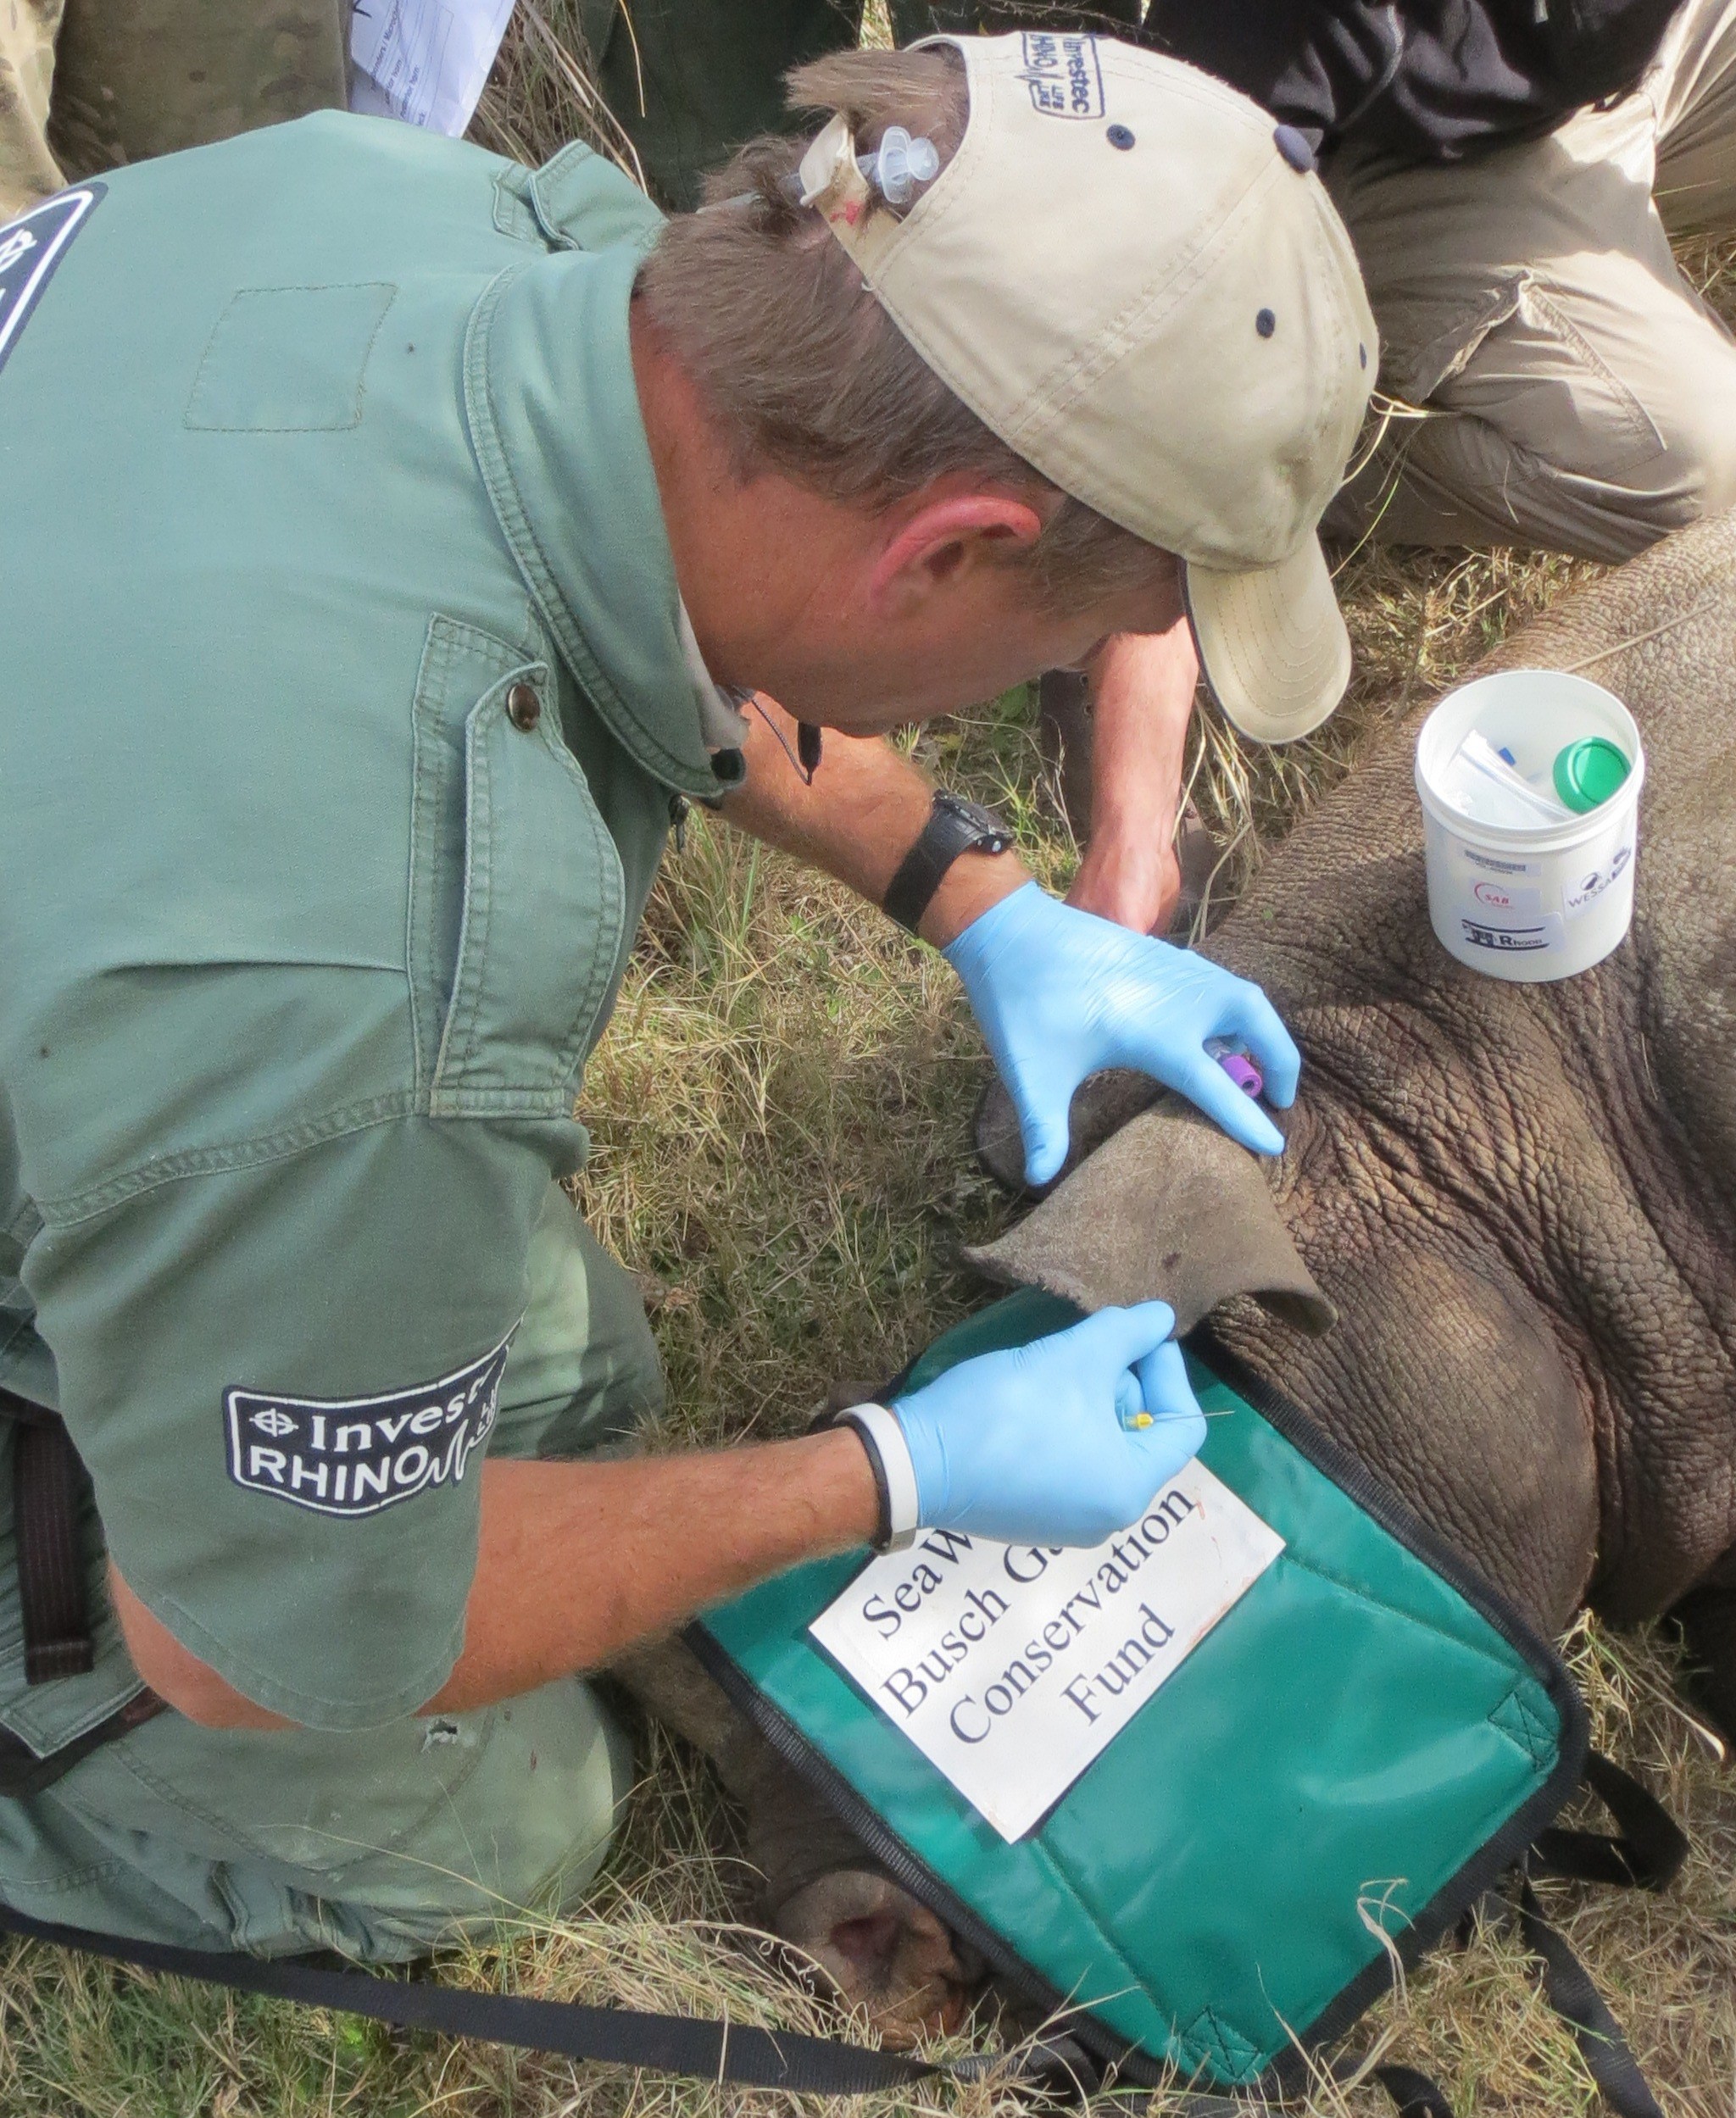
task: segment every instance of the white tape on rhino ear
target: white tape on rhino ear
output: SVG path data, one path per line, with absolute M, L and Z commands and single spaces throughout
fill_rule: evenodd
M 836 114 L 810 145 L 793 177 L 786 180 L 786 190 L 804 207 L 816 207 L 829 223 L 854 226 L 876 195 L 892 206 L 908 205 L 919 186 L 932 182 L 940 172 L 940 157 L 933 142 L 925 136 L 914 136 L 903 125 L 888 126 L 873 153 L 858 154 L 852 129 L 843 113 Z
M 853 131 L 844 114 L 835 114 L 805 151 L 797 173 L 800 186 L 799 204 L 817 208 L 830 225 L 842 222 L 853 227 L 871 199 L 868 181 L 859 164 Z

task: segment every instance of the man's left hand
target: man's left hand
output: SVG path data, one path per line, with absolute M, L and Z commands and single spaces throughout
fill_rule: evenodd
M 1017 1110 L 1026 1150 L 1027 1183 L 1040 1187 L 1060 1171 L 1069 1148 L 1069 1103 L 1084 1078 L 1106 1067 L 1142 1070 L 1186 1096 L 1238 1142 L 1256 1153 L 1280 1154 L 1284 1142 L 1276 1126 L 1205 1049 L 1207 1039 L 1222 1038 L 1246 1048 L 1264 1076 L 1266 1097 L 1280 1108 L 1293 1102 L 1301 1061 L 1296 1047 L 1261 990 L 1205 959 L 1063 904 L 1032 882 L 994 903 L 943 951 L 962 980 L 999 1070 Z
M 1185 616 L 1163 634 L 1116 636 L 1098 653 L 1090 669 L 1091 813 L 1088 841 L 1066 902 L 1140 932 L 1163 932 L 1171 924 L 1183 883 L 1174 841 L 1199 665 Z

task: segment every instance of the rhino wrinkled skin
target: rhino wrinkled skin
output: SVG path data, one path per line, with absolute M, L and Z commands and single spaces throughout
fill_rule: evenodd
M 1283 845 L 1210 950 L 1267 990 L 1303 1048 L 1305 1074 L 1271 1192 L 1279 1215 L 1339 1320 L 1311 1339 L 1239 1306 L 1222 1334 L 1256 1369 L 1275 1379 L 1548 1630 L 1560 1630 L 1584 1601 L 1617 1626 L 1658 1616 L 1700 1590 L 1689 1615 L 1712 1712 L 1736 1726 L 1736 514 L 1685 531 L 1563 603 L 1506 646 L 1488 666 L 1577 669 L 1626 700 L 1647 753 L 1632 933 L 1603 964 L 1560 983 L 1509 986 L 1449 959 L 1428 927 L 1411 757 L 1426 707 L 1410 714 Z
M 1052 1284 L 1087 1304 L 1162 1293 L 1188 1321 L 1221 1295 L 1277 1287 L 1270 1308 L 1232 1299 L 1215 1320 L 1222 1341 L 1298 1403 L 1551 1633 L 1586 1603 L 1617 1626 L 1677 1612 L 1697 1663 L 1701 1706 L 1736 1736 L 1736 514 L 1683 532 L 1560 603 L 1486 664 L 1578 670 L 1627 701 L 1648 753 L 1632 934 L 1603 964 L 1559 984 L 1505 985 L 1454 963 L 1429 930 L 1412 758 L 1427 703 L 1391 729 L 1271 858 L 1206 951 L 1266 990 L 1297 1037 L 1305 1065 L 1282 1162 L 1263 1165 L 1164 1097 L 1132 1120 L 1126 1081 L 1080 1092 L 1070 1174 L 1012 1236 L 976 1256 L 999 1279 Z M 769 1755 L 743 1776 L 774 1924 L 897 2032 L 953 2015 L 976 1967 L 934 1953 L 932 1918 L 834 1840 L 825 1873 L 781 1850 L 814 1802 Z

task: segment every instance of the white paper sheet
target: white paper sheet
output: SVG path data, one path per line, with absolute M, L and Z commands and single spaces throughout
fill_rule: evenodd
M 1182 1468 L 1138 1524 L 1095 1549 L 1003 1546 L 947 1532 L 926 1532 L 913 1548 L 876 1559 L 810 1626 L 813 1637 L 1007 1842 L 1015 1841 L 1042 1818 L 1283 1549 L 1283 1540 L 1195 1459 Z
M 453 136 L 462 136 L 470 121 L 512 13 L 514 0 L 357 0 L 353 16 L 351 109 L 393 118 Z

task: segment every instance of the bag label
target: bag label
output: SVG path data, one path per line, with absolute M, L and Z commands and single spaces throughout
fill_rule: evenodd
M 1540 876 L 1544 870 L 1540 861 L 1502 858 L 1487 853 L 1462 842 L 1459 848 L 1461 858 L 1467 864 L 1492 874 L 1506 876 Z
M 1471 893 L 1475 903 L 1488 914 L 1522 918 L 1542 914 L 1542 897 L 1539 887 L 1519 885 L 1486 878 L 1473 884 Z
M 1561 915 L 1547 912 L 1521 926 L 1507 926 L 1488 920 L 1461 917 L 1461 928 L 1466 943 L 1495 953 L 1510 954 L 1545 951 L 1562 947 L 1564 936 Z
M 1284 1541 L 1195 1458 L 1167 1483 L 1141 1520 L 1094 1549 L 1001 1545 L 946 1530 L 925 1532 L 910 1548 L 875 1558 L 809 1626 L 812 1637 L 1006 1842 L 1016 1841 L 1039 1821 L 1283 1551 Z
M 1563 887 L 1563 899 L 1566 920 L 1575 920 L 1590 909 L 1626 872 L 1634 855 L 1634 838 L 1628 834 L 1607 857 L 1567 881 Z

